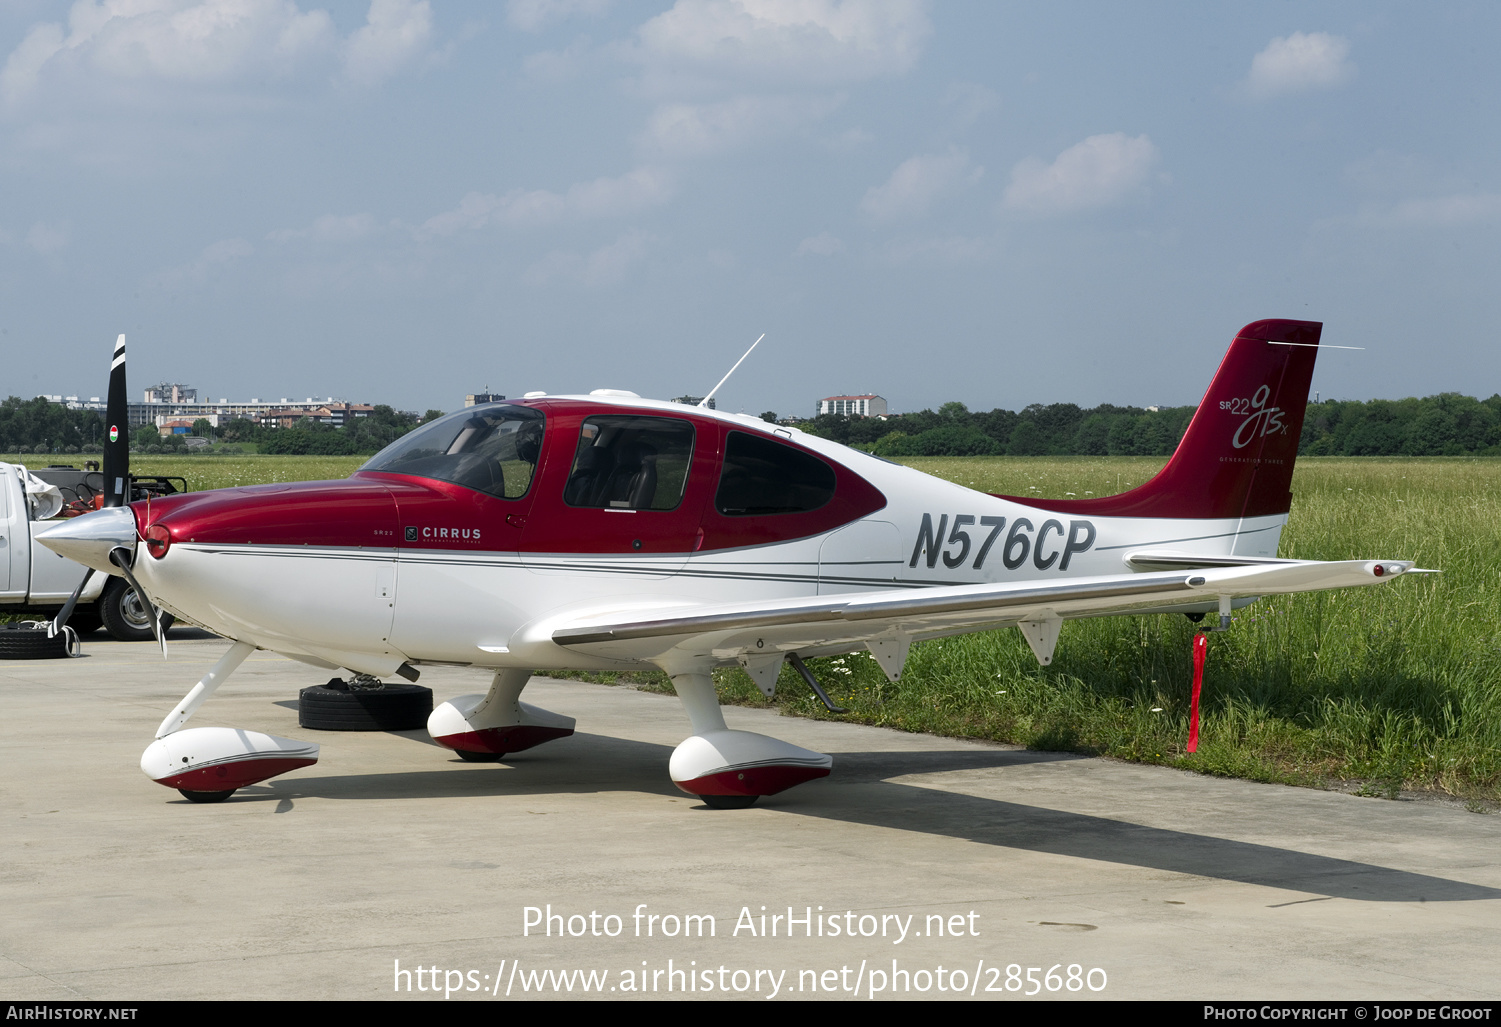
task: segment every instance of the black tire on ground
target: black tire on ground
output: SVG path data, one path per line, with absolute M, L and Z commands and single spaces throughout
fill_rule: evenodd
M 712 809 L 723 810 L 734 810 L 748 808 L 754 804 L 759 797 L 755 796 L 729 795 L 700 795 L 701 800 Z
M 299 696 L 299 727 L 318 730 L 371 731 L 398 731 L 424 728 L 433 709 L 431 688 L 412 684 L 387 684 L 383 688 L 368 690 L 350 690 L 321 685 L 301 689 Z
M 504 753 L 477 752 L 461 750 L 454 750 L 460 759 L 466 762 L 485 763 L 499 762 L 504 758 Z
M 120 641 L 146 641 L 154 639 L 150 618 L 150 606 L 139 599 L 131 586 L 122 577 L 111 577 L 104 587 L 97 605 L 97 613 L 111 636 Z M 169 628 L 175 619 L 172 615 L 163 613 L 161 622 L 163 633 Z
M 0 659 L 38 659 L 63 658 L 69 656 L 67 635 L 63 632 L 49 638 L 47 629 L 26 627 L 16 624 L 0 625 Z
M 182 796 L 195 803 L 216 803 L 225 801 L 234 793 L 234 789 L 223 791 L 196 791 L 184 789 L 178 789 Z

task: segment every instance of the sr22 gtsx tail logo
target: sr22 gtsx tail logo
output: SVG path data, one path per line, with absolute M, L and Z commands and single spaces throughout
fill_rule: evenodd
M 1283 409 L 1279 407 L 1265 407 L 1270 394 L 1269 386 L 1263 385 L 1258 388 L 1250 399 L 1240 398 L 1220 402 L 1220 408 L 1235 414 L 1248 414 L 1237 429 L 1232 439 L 1233 446 L 1238 449 L 1243 448 L 1256 438 L 1286 432 L 1287 428 L 1282 419 Z

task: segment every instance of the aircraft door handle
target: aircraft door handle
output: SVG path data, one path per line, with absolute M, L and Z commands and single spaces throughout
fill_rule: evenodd
M 524 529 L 526 522 L 526 518 L 524 515 L 510 514 L 506 516 L 506 523 L 511 526 L 517 529 Z

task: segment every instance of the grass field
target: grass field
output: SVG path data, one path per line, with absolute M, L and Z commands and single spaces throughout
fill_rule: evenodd
M 1185 754 L 1193 626 L 1180 615 L 1074 621 L 1065 625 L 1052 666 L 1040 669 L 1017 631 L 1009 630 L 917 644 L 899 686 L 890 684 L 865 653 L 811 663 L 849 719 L 898 728 L 1100 754 L 1218 774 L 1305 785 L 1341 784 L 1378 796 L 1413 788 L 1464 797 L 1479 811 L 1501 800 L 1501 459 L 1303 458 L 1295 471 L 1293 516 L 1282 537 L 1281 556 L 1315 559 L 1402 558 L 1444 571 L 1372 588 L 1264 600 L 1239 612 L 1231 632 L 1210 635 L 1199 750 Z M 1159 468 L 1161 459 L 1082 458 L 912 458 L 909 465 L 982 491 L 1054 497 L 1112 494 L 1141 483 Z M 364 457 L 136 457 L 138 474 L 183 474 L 194 488 L 347 476 Z M 795 715 L 828 716 L 787 667 L 772 703 Z M 767 703 L 743 673 L 733 670 L 717 674 L 724 700 L 757 706 Z M 664 680 L 642 675 L 644 687 L 669 688 Z

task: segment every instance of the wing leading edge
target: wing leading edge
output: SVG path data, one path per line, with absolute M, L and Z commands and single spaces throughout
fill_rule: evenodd
M 1409 572 L 1414 566 L 1408 561 L 1278 561 L 1269 563 L 1093 577 L 1046 584 L 1033 582 L 951 586 L 822 597 L 784 602 L 684 608 L 679 614 L 655 608 L 650 619 L 591 618 L 551 626 L 553 643 L 594 656 L 656 663 L 684 659 L 747 663 L 792 652 L 809 655 L 852 650 L 864 644 L 891 674 L 883 654 L 893 657 L 899 671 L 910 641 L 1019 624 L 1043 664 L 1049 662 L 1061 620 L 1128 613 L 1227 610 L 1232 601 L 1251 597 L 1378 584 Z

